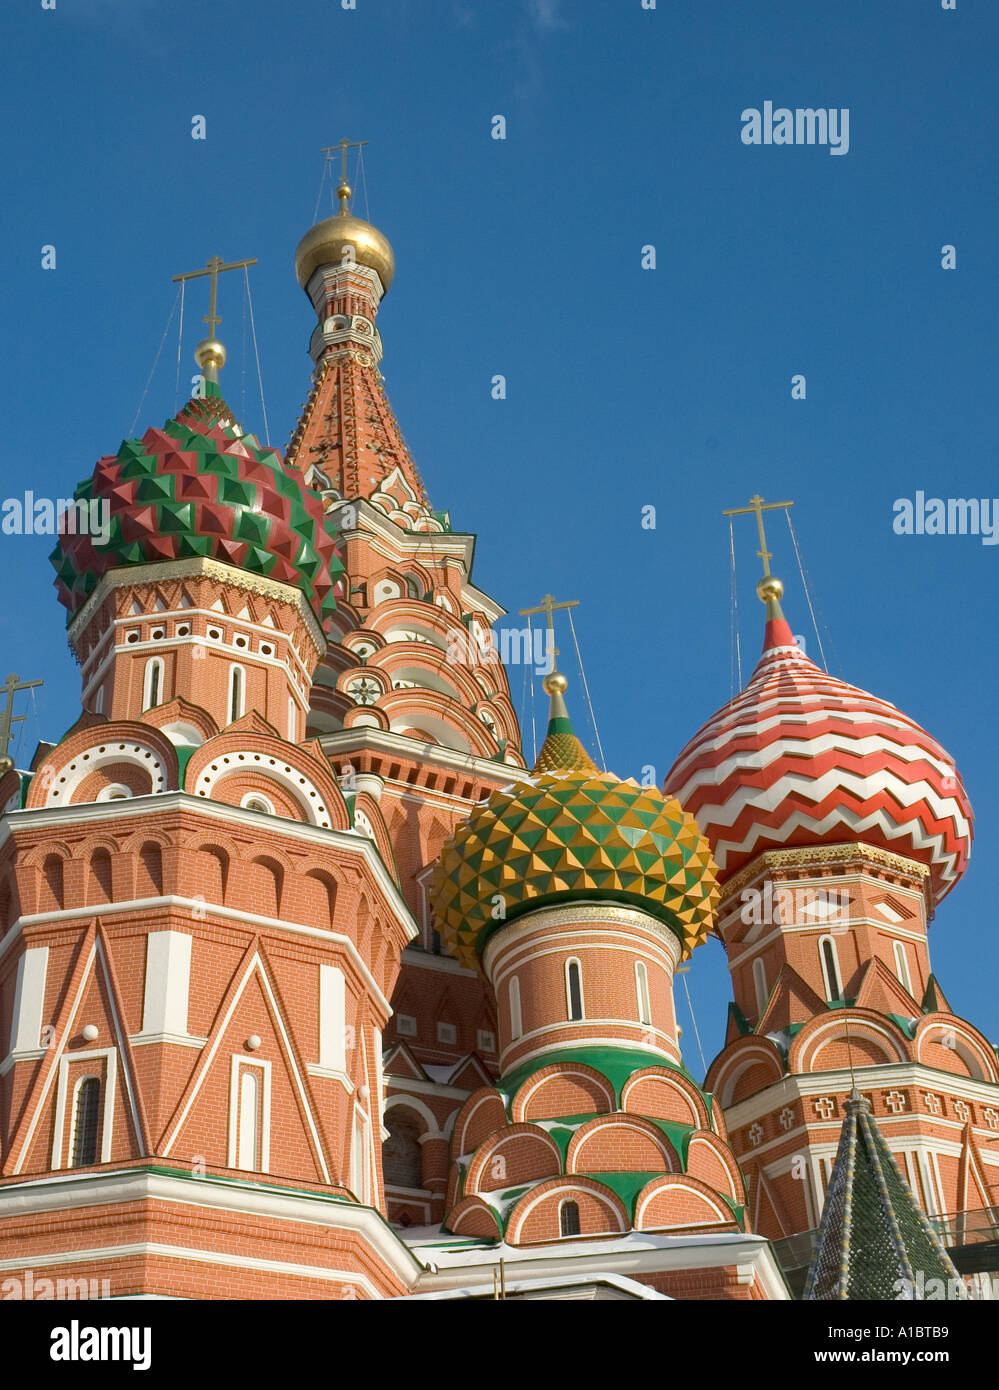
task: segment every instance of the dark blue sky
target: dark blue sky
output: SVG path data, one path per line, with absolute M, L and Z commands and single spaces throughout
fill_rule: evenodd
M 932 962 L 956 1010 L 999 1038 L 992 876 L 999 842 L 994 617 L 999 550 L 972 536 L 896 537 L 892 503 L 915 494 L 996 497 L 996 63 L 999 11 L 993 0 L 912 1 L 674 0 L 487 0 L 310 0 L 284 5 L 255 0 L 58 0 L 53 12 L 27 0 L 0 12 L 4 148 L 0 283 L 5 420 L 0 496 L 63 495 L 130 431 L 175 297 L 170 277 L 216 255 L 260 259 L 250 276 L 272 443 L 284 447 L 308 388 L 312 311 L 292 275 L 293 248 L 312 220 L 321 171 L 320 146 L 363 137 L 369 214 L 394 242 L 398 274 L 380 315 L 388 393 L 437 506 L 478 537 L 476 580 L 514 612 L 549 592 L 581 600 L 576 622 L 609 767 L 625 776 L 653 763 L 660 780 L 684 741 L 730 693 L 729 533 L 720 512 L 759 493 L 795 499 L 794 520 L 821 614 L 831 670 L 906 709 L 954 754 L 978 814 L 971 869 L 931 927 Z M 66 648 L 44 538 L 0 536 L 5 669 L 46 679 L 17 751 L 24 762 L 39 736 L 56 739 L 77 715 L 78 678 Z M 850 150 L 742 144 L 741 112 L 774 105 L 850 109 Z M 240 280 L 222 286 L 225 397 L 263 435 Z M 699 950 L 689 979 L 708 1058 L 721 1043 L 728 989 L 720 947 Z M 744 668 L 756 658 L 762 627 L 752 522 L 736 528 Z M 143 406 L 138 432 L 174 412 L 178 344 L 175 318 Z M 793 628 L 811 635 L 786 525 L 776 522 L 771 542 Z M 189 291 L 180 382 L 189 384 L 204 302 Z M 489 138 L 493 115 L 506 116 L 508 139 Z M 957 247 L 957 270 L 941 269 L 942 245 Z M 791 377 L 806 375 L 807 399 L 791 400 Z M 205 115 L 207 140 L 190 139 L 192 116 Z M 507 377 L 507 400 L 490 398 L 493 375 Z M 44 244 L 56 246 L 56 270 L 40 269 Z M 657 529 L 641 529 L 641 508 L 657 507 Z M 640 268 L 645 244 L 656 246 L 656 270 Z M 570 699 L 585 724 L 577 681 Z

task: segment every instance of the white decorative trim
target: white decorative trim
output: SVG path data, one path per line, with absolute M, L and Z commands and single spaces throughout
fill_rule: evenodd
M 270 1172 L 271 1070 L 271 1061 L 263 1058 L 250 1058 L 234 1053 L 231 1059 L 230 1095 L 228 1134 L 228 1155 L 227 1166 L 231 1169 L 266 1173 Z M 259 1113 L 257 1118 L 260 1128 L 254 1148 L 260 1147 L 260 1167 L 245 1168 L 239 1161 L 241 1142 L 243 1137 L 241 1132 L 242 1116 L 242 1071 L 259 1072 L 260 1098 Z
M 83 1052 L 63 1053 L 59 1060 L 58 1079 L 52 1152 L 52 1169 L 57 1170 L 71 1167 L 76 1124 L 75 1107 L 77 1092 L 82 1081 L 92 1076 L 101 1084 L 103 1106 L 100 1163 L 110 1162 L 117 1072 L 117 1054 L 114 1047 Z M 73 1112 L 70 1117 L 70 1130 L 66 1144 L 65 1163 L 63 1150 L 69 1063 L 88 1063 L 100 1059 L 105 1061 L 105 1075 L 102 1080 L 100 1073 L 86 1072 L 75 1081 L 73 1097 Z
M 361 1235 L 401 1282 L 411 1285 L 423 1265 L 375 1210 L 317 1193 L 313 1198 L 259 1184 L 176 1177 L 130 1169 L 105 1174 L 66 1174 L 0 1187 L 0 1217 L 104 1206 L 118 1207 L 133 1202 L 147 1200 L 287 1222 L 297 1222 L 325 1229 L 342 1229 Z M 209 1263 L 230 1263 L 238 1267 L 268 1269 L 313 1275 L 313 1268 L 234 1256 L 227 1251 L 188 1250 L 164 1245 L 159 1252 Z M 115 1258 L 152 1251 L 153 1245 L 142 1244 L 103 1247 L 96 1251 L 69 1251 L 44 1257 L 47 1263 L 72 1263 Z M 319 1267 L 318 1276 L 348 1282 L 351 1276 Z M 24 1256 L 0 1261 L 0 1267 L 24 1267 Z
M 281 1039 L 290 1074 L 299 1097 L 324 1180 L 328 1185 L 331 1181 L 324 1151 L 303 1081 L 298 1069 L 285 1026 L 283 1014 L 279 1007 L 259 953 L 254 952 L 224 1016 L 218 1026 L 215 1041 L 211 1046 L 208 1059 L 179 1116 L 164 1143 L 162 1152 L 164 1157 L 168 1156 L 211 1070 L 211 1063 L 220 1048 L 232 1018 L 252 976 L 256 972 L 259 976 Z

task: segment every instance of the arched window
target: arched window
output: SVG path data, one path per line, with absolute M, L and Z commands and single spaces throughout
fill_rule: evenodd
M 163 890 L 162 854 L 160 845 L 155 842 L 147 842 L 141 846 L 136 876 L 136 892 L 138 897 L 159 896 Z
M 518 976 L 512 976 L 509 986 L 510 1032 L 511 1040 L 517 1040 L 522 1036 L 523 1028 L 522 1023 L 521 1002 L 519 980 Z
M 838 1000 L 842 998 L 842 988 L 836 947 L 832 937 L 826 936 L 821 939 L 819 944 L 821 965 L 825 984 L 827 1001 Z
M 256 792 L 246 793 L 240 804 L 242 808 L 249 809 L 266 814 L 275 815 L 274 805 L 263 794 Z
M 228 700 L 229 720 L 230 724 L 241 718 L 244 713 L 245 699 L 245 671 L 239 664 L 234 664 L 230 667 L 229 678 L 229 695 Z
M 563 1237 L 580 1235 L 580 1216 L 578 1202 L 567 1200 L 562 1202 L 559 1212 L 560 1226 L 560 1232 Z
M 583 1005 L 580 968 L 579 960 L 571 959 L 566 962 L 566 984 L 567 1016 L 569 1021 L 581 1020 L 583 1016 Z
M 98 689 L 95 696 L 93 704 L 93 712 L 102 714 L 104 706 L 104 688 L 102 684 Z
M 88 1075 L 77 1084 L 74 1112 L 73 1137 L 72 1151 L 73 1155 L 73 1166 L 79 1167 L 94 1165 L 97 1161 L 101 1089 L 100 1079 Z
M 356 1108 L 352 1132 L 351 1155 L 351 1185 L 355 1196 L 365 1205 L 371 1201 L 368 1126 L 367 1116 Z
M 639 961 L 635 962 L 636 985 L 638 1006 L 638 1021 L 644 1025 L 649 1025 L 651 1021 L 651 1016 L 647 972 L 644 962 Z
M 144 677 L 143 708 L 148 709 L 163 703 L 164 685 L 164 663 L 160 657 L 152 657 L 146 662 Z
M 292 742 L 296 741 L 297 737 L 297 713 L 295 701 L 293 697 L 289 696 L 288 701 L 288 739 Z
M 91 891 L 91 902 L 109 902 L 112 898 L 112 874 L 110 854 L 106 849 L 98 848 L 92 855 L 90 864 L 92 880 Z
M 766 1009 L 769 996 L 767 984 L 765 966 L 763 960 L 758 958 L 753 964 L 753 977 L 756 999 L 758 1017 L 762 1017 Z
M 912 989 L 906 949 L 904 943 L 895 940 L 893 947 L 897 976 L 904 989 L 911 994 Z
M 261 1075 L 258 1068 L 249 1066 L 240 1067 L 239 1090 L 237 1168 L 249 1171 L 261 1171 Z
M 387 1185 L 420 1190 L 423 1186 L 422 1151 L 419 1143 L 421 1127 L 418 1119 L 409 1113 L 397 1108 L 386 1113 L 385 1122 L 390 1137 L 385 1141 L 382 1149 L 384 1180 Z
M 40 907 L 44 910 L 62 909 L 63 905 L 63 860 L 57 855 L 51 855 L 45 858 L 43 866 L 43 892 Z

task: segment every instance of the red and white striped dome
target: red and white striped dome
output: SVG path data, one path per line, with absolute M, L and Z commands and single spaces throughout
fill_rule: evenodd
M 892 705 L 821 671 L 798 647 L 777 603 L 770 603 L 763 653 L 747 686 L 706 723 L 683 750 L 667 776 L 665 786 L 695 818 L 710 843 L 723 883 L 758 854 L 768 849 L 863 841 L 924 863 L 931 868 L 933 899 L 937 902 L 955 885 L 967 866 L 973 836 L 971 803 L 948 754 L 917 724 Z

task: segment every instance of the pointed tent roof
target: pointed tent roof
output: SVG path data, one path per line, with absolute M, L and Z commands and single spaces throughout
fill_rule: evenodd
M 854 1088 L 846 1104 L 846 1116 L 826 1199 L 817 1246 L 804 1293 L 804 1300 L 896 1300 L 899 1296 L 898 1281 L 908 1280 L 914 1295 L 924 1281 L 931 1279 L 960 1280 L 960 1276 L 909 1188 L 875 1122 L 869 1101 Z
M 556 671 L 544 680 L 544 687 L 550 698 L 549 720 L 545 738 L 532 770 L 532 777 L 544 773 L 575 772 L 598 773 L 598 769 L 584 748 L 574 731 L 564 697 L 567 684 L 565 677 Z

